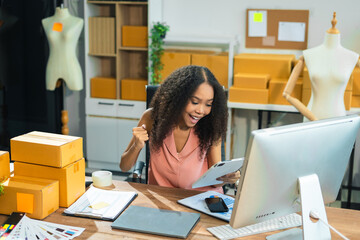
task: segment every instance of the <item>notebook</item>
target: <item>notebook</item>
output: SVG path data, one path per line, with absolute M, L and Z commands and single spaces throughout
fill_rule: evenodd
M 126 191 L 106 190 L 97 188 L 91 185 L 90 187 L 76 202 L 72 204 L 69 208 L 65 209 L 64 213 L 70 215 L 82 217 L 95 218 L 105 220 L 109 220 L 114 221 L 125 208 L 134 200 L 137 195 L 137 192 Z
M 169 237 L 186 238 L 199 220 L 201 215 L 198 213 L 175 211 L 159 209 L 137 206 L 129 206 L 127 210 L 122 213 L 112 224 L 111 227 L 117 229 L 133 231 L 152 234 L 161 235 Z

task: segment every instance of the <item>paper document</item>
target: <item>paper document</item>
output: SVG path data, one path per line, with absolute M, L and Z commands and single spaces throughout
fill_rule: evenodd
M 90 188 L 74 203 L 68 208 L 63 212 L 69 215 L 82 216 L 82 217 L 97 218 L 105 220 L 115 220 L 118 215 L 130 204 L 137 195 L 137 192 L 130 192 L 111 190 L 105 190 L 90 186 Z
M 285 41 L 304 42 L 305 40 L 305 32 L 306 26 L 304 22 L 279 22 L 278 40 L 281 41 Z
M 248 12 L 248 36 L 251 37 L 266 37 L 267 35 L 267 11 L 257 11 L 253 10 Z
M 188 207 L 199 211 L 204 213 L 218 218 L 229 222 L 233 208 L 234 200 L 234 198 L 214 191 L 207 191 L 190 197 L 179 200 L 178 199 L 178 203 Z M 222 197 L 229 210 L 228 212 L 211 212 L 208 208 L 205 202 L 205 198 L 212 197 Z

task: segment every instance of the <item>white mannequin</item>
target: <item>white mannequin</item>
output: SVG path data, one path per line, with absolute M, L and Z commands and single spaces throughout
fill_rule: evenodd
M 49 42 L 50 52 L 49 60 L 48 60 L 46 72 L 46 86 L 47 90 L 54 90 L 59 79 L 63 79 L 66 83 L 69 89 L 76 91 L 83 90 L 83 80 L 81 68 L 76 55 L 76 48 L 77 42 L 83 27 L 83 19 L 72 16 L 69 12 L 67 8 L 63 8 L 57 7 L 54 16 L 43 19 L 42 23 Z
M 340 33 L 335 27 L 336 21 L 334 12 L 334 18 L 332 22 L 333 26 L 326 33 L 323 44 L 314 48 L 303 51 L 304 57 L 300 57 L 299 62 L 295 67 L 289 79 L 283 94 L 283 96 L 301 112 L 307 119 L 304 118 L 304 121 L 321 119 L 346 115 L 344 103 L 344 94 L 346 86 L 353 70 L 359 59 L 359 55 L 341 46 L 340 41 Z M 304 65 L 304 60 L 308 69 L 311 83 L 311 97 L 307 108 L 299 101 L 290 96 L 300 72 Z

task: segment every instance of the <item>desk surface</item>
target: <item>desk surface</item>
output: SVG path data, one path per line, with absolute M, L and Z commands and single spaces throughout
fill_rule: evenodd
M 131 203 L 134 205 L 156 208 L 192 212 L 198 212 L 181 205 L 176 202 L 177 200 L 197 194 L 199 191 L 170 188 L 143 184 L 118 181 L 113 181 L 115 187 L 120 190 L 133 191 L 138 192 L 138 197 Z M 111 225 L 112 222 L 92 219 L 68 216 L 62 215 L 65 208 L 61 208 L 44 219 L 44 221 L 87 228 L 77 239 L 100 239 L 104 240 L 109 239 L 123 238 L 136 239 L 170 239 L 168 238 L 154 235 L 118 230 L 112 230 Z M 360 239 L 360 211 L 326 207 L 329 223 L 343 234 L 350 239 Z M 205 214 L 201 214 L 200 220 L 190 234 L 188 239 L 216 239 L 206 229 L 210 227 L 227 224 L 226 222 L 209 216 Z M 260 239 L 264 240 L 266 236 L 271 234 L 268 233 L 264 234 L 260 234 L 247 237 L 241 239 Z M 8 216 L 0 215 L 0 223 L 3 223 Z M 332 232 L 332 239 L 341 239 L 337 235 Z

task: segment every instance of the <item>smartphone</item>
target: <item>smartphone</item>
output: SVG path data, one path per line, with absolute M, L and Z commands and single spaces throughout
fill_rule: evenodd
M 223 199 L 219 197 L 214 197 L 210 198 L 205 198 L 205 201 L 208 207 L 211 212 L 227 212 L 229 210 L 225 203 Z

